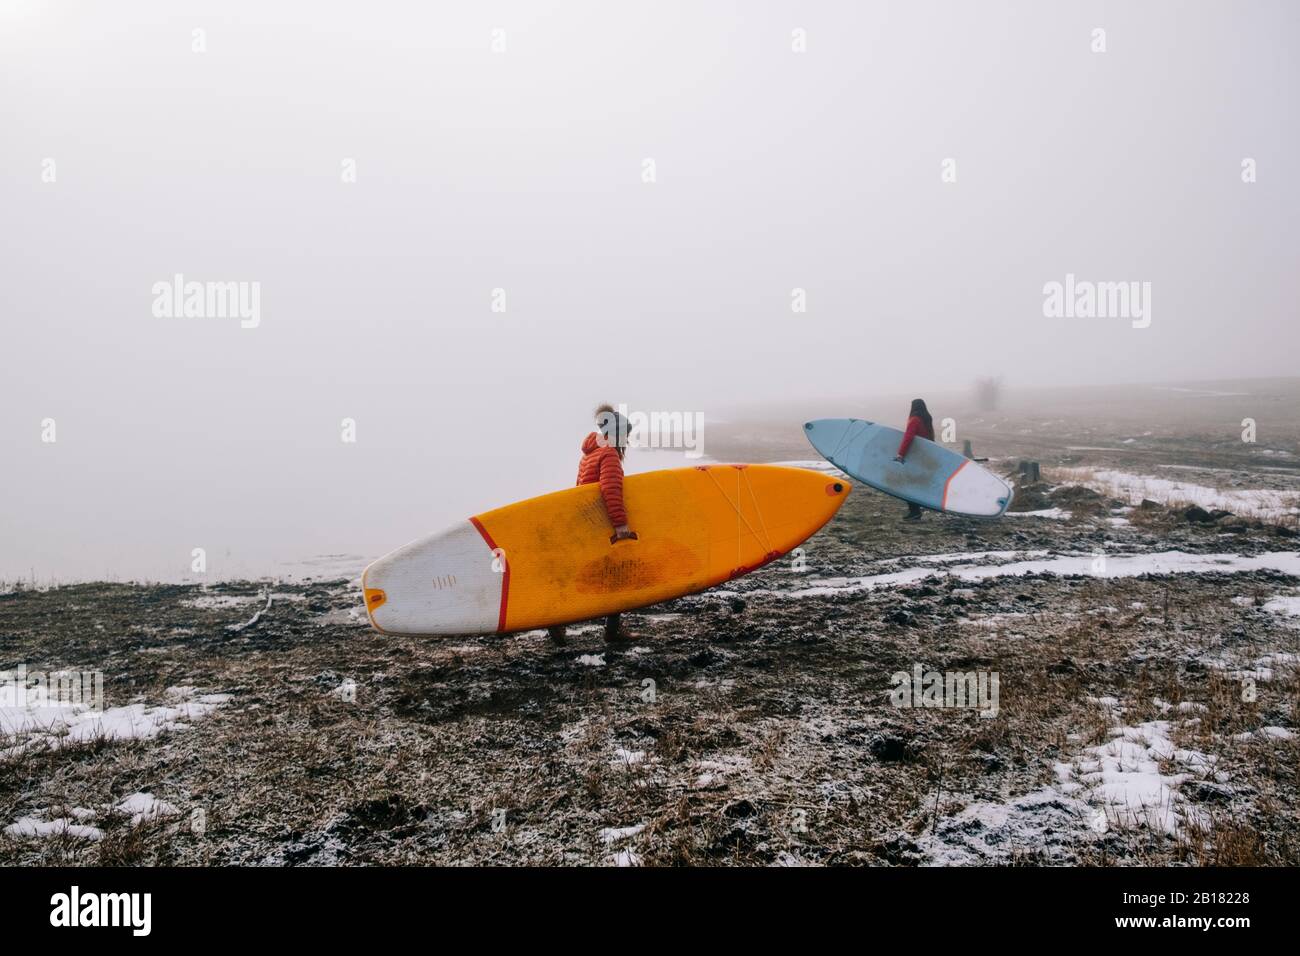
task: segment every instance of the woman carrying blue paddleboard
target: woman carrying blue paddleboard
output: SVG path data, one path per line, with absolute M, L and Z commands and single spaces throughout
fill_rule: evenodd
M 904 434 L 899 446 L 895 461 L 900 464 L 905 464 L 906 455 L 915 437 L 919 436 L 934 441 L 932 418 L 923 399 L 918 398 L 912 401 Z M 904 520 L 919 520 L 923 514 L 921 507 L 914 503 L 908 501 L 908 509 Z

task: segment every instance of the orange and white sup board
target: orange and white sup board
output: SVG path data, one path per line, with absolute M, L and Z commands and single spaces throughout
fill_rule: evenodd
M 382 632 L 406 635 L 443 635 L 512 632 L 586 620 L 687 595 L 743 575 L 792 550 L 824 525 L 847 499 L 849 483 L 806 469 L 765 465 L 709 465 L 631 475 L 624 479 L 624 501 L 636 539 L 611 542 L 613 532 L 596 484 L 584 485 L 526 500 L 475 516 L 449 530 L 413 542 L 373 562 L 363 574 L 364 599 L 372 625 Z

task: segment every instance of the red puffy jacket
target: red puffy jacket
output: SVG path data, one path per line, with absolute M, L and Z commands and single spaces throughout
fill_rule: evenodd
M 626 525 L 628 521 L 623 500 L 623 475 L 622 463 L 617 449 L 611 445 L 601 445 L 597 432 L 591 432 L 582 443 L 583 457 L 580 461 L 577 478 L 577 485 L 599 483 L 601 493 L 609 519 L 615 527 Z
M 908 420 L 905 432 L 897 453 L 898 457 L 904 457 L 909 449 L 914 437 L 918 436 L 934 441 L 934 432 L 932 426 L 927 424 L 920 416 L 911 416 Z

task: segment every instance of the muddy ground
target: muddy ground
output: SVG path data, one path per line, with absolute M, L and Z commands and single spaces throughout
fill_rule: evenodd
M 944 571 L 1062 555 L 1117 556 L 1164 552 L 1283 556 L 1300 549 L 1291 529 L 1252 521 L 1190 520 L 1180 507 L 1136 507 L 1075 487 L 1045 484 L 1018 492 L 1020 510 L 1060 509 L 1069 518 L 1011 517 L 987 523 L 929 514 L 919 523 L 901 522 L 902 504 L 858 487 L 834 521 L 804 546 L 801 567 L 789 557 L 719 590 L 628 615 L 632 639 L 608 646 L 598 626 L 576 627 L 563 647 L 539 633 L 439 641 L 384 637 L 368 629 L 354 584 L 239 582 L 200 586 L 89 584 L 0 594 L 0 668 L 102 670 L 108 708 L 138 705 L 146 721 L 155 707 L 207 700 L 146 738 L 10 738 L 0 771 L 0 863 L 355 864 L 1300 864 L 1300 787 L 1295 732 L 1300 711 L 1299 629 L 1274 599 L 1296 594 L 1300 579 L 1270 568 L 1110 578 L 1091 573 L 955 578 Z M 891 700 L 891 674 L 921 669 L 998 675 L 996 716 L 961 707 L 897 707 Z M 812 458 L 795 439 L 771 438 L 753 459 Z M 1118 791 L 1090 777 L 1110 745 L 1117 756 Z M 872 586 L 860 578 L 928 567 L 931 578 Z M 1155 808 L 1123 805 L 1144 787 L 1162 796 Z M 143 794 L 161 802 L 133 819 Z M 1114 742 L 1138 740 L 1149 761 Z

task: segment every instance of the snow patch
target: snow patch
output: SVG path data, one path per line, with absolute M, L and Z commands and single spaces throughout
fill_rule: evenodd
M 1096 831 L 1094 808 L 1049 786 L 1001 803 L 977 802 L 938 822 L 934 830 L 916 842 L 926 864 L 934 866 L 958 866 L 1003 864 L 1011 861 L 1017 853 L 1032 849 L 1052 860 L 1064 860 L 1070 845 Z
M 1053 477 L 1059 480 L 1089 488 L 1100 493 L 1136 504 L 1147 498 L 1165 505 L 1197 505 L 1208 510 L 1225 510 L 1237 515 L 1274 520 L 1296 513 L 1300 508 L 1300 493 L 1265 489 L 1221 489 L 1180 481 L 1113 470 L 1065 467 L 1053 469 Z
M 203 718 L 232 699 L 229 694 L 210 694 L 194 696 L 194 687 L 184 686 L 168 688 L 166 692 L 171 701 L 168 705 L 152 706 L 145 703 L 135 703 L 100 711 L 81 704 L 49 704 L 36 699 L 16 703 L 0 684 L 0 754 L 12 754 L 43 746 L 54 748 L 101 739 L 116 740 L 153 738 L 165 730 L 181 730 L 190 726 L 185 722 Z
M 995 578 L 1036 574 L 1089 576 L 1106 579 L 1134 577 L 1145 574 L 1164 575 L 1207 573 L 1239 573 L 1260 570 L 1274 570 L 1300 577 L 1300 552 L 1269 552 L 1257 555 L 1215 554 L 1191 554 L 1178 551 L 1107 555 L 1103 564 L 1090 554 L 1065 555 L 1039 560 L 1022 560 L 1001 564 L 955 564 L 945 567 L 915 567 L 893 572 L 853 578 L 843 577 L 819 579 L 809 587 L 791 590 L 757 590 L 746 592 L 746 596 L 765 595 L 781 598 L 818 597 L 852 593 L 918 582 L 928 577 L 952 577 L 964 581 L 980 581 Z M 714 591 L 716 597 L 734 592 Z
M 1073 513 L 1057 507 L 1048 509 L 1044 509 L 1033 511 L 1009 511 L 1005 513 L 1005 517 L 1017 517 L 1040 518 L 1067 521 L 1071 519 Z
M 73 823 L 70 818 L 63 817 L 48 821 L 44 821 L 34 816 L 24 816 L 5 828 L 4 833 L 8 836 L 16 838 L 37 838 L 66 837 L 96 841 L 103 837 L 103 831 L 96 827 Z
M 262 600 L 263 596 L 259 594 L 249 595 L 211 594 L 204 593 L 197 597 L 185 599 L 179 602 L 181 606 L 191 608 L 205 610 L 222 610 L 242 607 L 258 603 Z
M 179 815 L 180 810 L 168 802 L 161 800 L 146 792 L 138 792 L 128 796 L 118 803 L 114 809 L 123 814 L 131 817 L 131 826 L 137 826 L 144 822 L 162 817 Z
M 700 759 L 693 761 L 692 768 L 701 772 L 692 783 L 693 789 L 717 789 L 725 786 L 729 777 L 736 773 L 748 770 L 752 764 L 749 758 L 735 755 L 722 755 L 713 759 Z
M 1171 723 L 1158 719 L 1133 726 L 1117 726 L 1110 730 L 1112 738 L 1108 743 L 1088 748 L 1071 763 L 1058 763 L 1055 767 L 1059 789 L 1067 794 L 1082 793 L 1085 799 L 1104 811 L 1109 825 L 1124 828 L 1145 827 L 1182 838 L 1190 825 L 1208 830 L 1211 818 L 1204 811 L 1190 805 L 1177 789 L 1188 779 L 1209 777 L 1221 782 L 1227 776 L 1215 772 L 1216 758 L 1191 750 L 1177 748 L 1169 738 Z M 1170 767 L 1174 772 L 1164 773 L 1163 767 Z
M 1287 617 L 1300 617 L 1300 596 L 1275 596 L 1267 601 L 1264 605 L 1264 610 Z
M 644 831 L 646 825 L 642 823 L 620 828 L 604 828 L 599 831 L 598 836 L 605 844 L 609 845 L 638 835 Z

